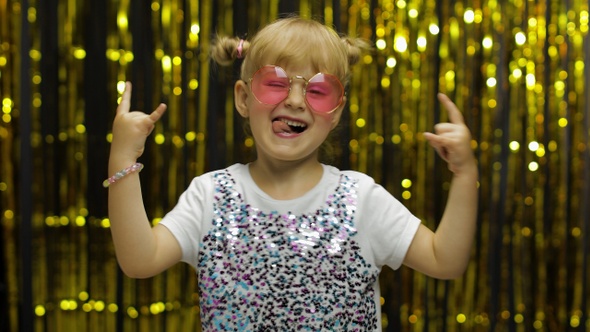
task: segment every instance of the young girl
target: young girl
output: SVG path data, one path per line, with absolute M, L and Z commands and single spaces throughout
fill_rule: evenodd
M 470 144 L 470 133 L 459 110 L 445 95 L 438 98 L 448 111 L 450 122 L 435 125 L 435 133 L 423 133 L 425 137 L 446 161 L 454 175 L 444 215 L 435 234 L 427 228 L 390 194 L 367 175 L 353 171 L 343 171 L 318 162 L 318 150 L 332 129 L 337 126 L 346 102 L 345 88 L 352 65 L 357 62 L 360 51 L 357 40 L 339 36 L 331 29 L 313 20 L 286 17 L 264 28 L 250 41 L 222 38 L 214 45 L 213 58 L 222 64 L 241 57 L 241 79 L 234 84 L 235 106 L 240 115 L 248 120 L 256 145 L 257 159 L 247 164 L 237 164 L 196 177 L 181 196 L 177 205 L 156 227 L 150 227 L 142 201 L 138 173 L 143 165 L 135 163 L 143 151 L 146 138 L 167 107 L 161 103 L 151 114 L 130 111 L 131 83 L 127 84 L 114 121 L 109 171 L 113 176 L 104 182 L 109 188 L 109 210 L 116 253 L 121 268 L 129 277 L 146 278 L 159 273 L 180 261 L 189 263 L 198 273 L 202 325 L 204 331 L 320 330 L 381 331 L 378 274 L 385 264 L 396 270 L 403 264 L 436 278 L 456 278 L 464 272 L 469 258 L 476 221 L 478 172 Z

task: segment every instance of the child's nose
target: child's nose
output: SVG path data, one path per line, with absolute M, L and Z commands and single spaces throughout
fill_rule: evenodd
M 305 82 L 296 79 L 300 77 L 294 77 L 291 83 L 289 94 L 286 99 L 285 104 L 290 107 L 299 109 L 303 109 L 306 107 L 305 98 Z

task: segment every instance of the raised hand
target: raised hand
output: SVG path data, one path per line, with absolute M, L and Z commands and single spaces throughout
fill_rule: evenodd
M 456 174 L 460 173 L 465 167 L 473 167 L 474 163 L 474 156 L 470 145 L 471 137 L 470 131 L 465 124 L 463 116 L 457 107 L 446 95 L 439 93 L 437 97 L 447 111 L 449 116 L 449 122 L 436 124 L 434 128 L 435 133 L 425 132 L 424 137 L 437 152 L 448 164 L 449 169 Z
M 111 148 L 111 159 L 115 156 L 121 159 L 127 159 L 134 161 L 143 154 L 146 140 L 153 130 L 156 122 L 160 119 L 166 110 L 166 105 L 162 103 L 150 114 L 139 112 L 130 112 L 130 105 L 132 86 L 130 82 L 126 82 L 125 89 L 122 96 L 121 101 L 117 108 L 116 114 L 113 125 L 113 138 Z

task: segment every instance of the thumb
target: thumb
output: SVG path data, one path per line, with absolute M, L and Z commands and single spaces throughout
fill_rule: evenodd
M 158 121 L 162 116 L 166 110 L 167 109 L 167 105 L 163 103 L 161 103 L 149 116 L 150 120 L 154 121 L 152 122 L 154 123 Z

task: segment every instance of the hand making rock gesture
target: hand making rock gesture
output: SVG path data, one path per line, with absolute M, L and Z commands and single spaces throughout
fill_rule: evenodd
M 474 156 L 470 145 L 471 135 L 469 130 L 464 121 L 463 115 L 457 107 L 446 95 L 439 93 L 437 97 L 447 111 L 449 116 L 449 122 L 437 123 L 434 128 L 435 133 L 425 132 L 424 137 L 437 152 L 448 164 L 449 169 L 456 174 L 461 172 L 468 167 L 473 167 L 474 163 Z
M 150 114 L 138 111 L 130 112 L 130 106 L 132 86 L 130 82 L 126 82 L 125 89 L 122 96 L 121 101 L 117 108 L 116 114 L 113 125 L 113 139 L 111 149 L 111 156 L 115 155 L 135 160 L 143 154 L 146 140 L 153 130 L 156 122 L 160 119 L 166 110 L 166 105 L 162 103 Z

